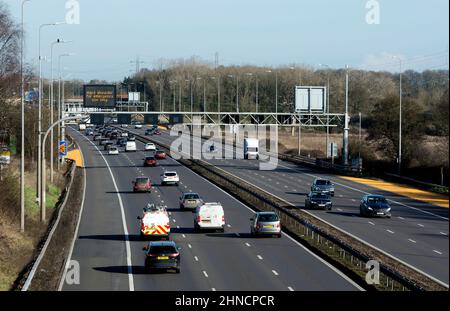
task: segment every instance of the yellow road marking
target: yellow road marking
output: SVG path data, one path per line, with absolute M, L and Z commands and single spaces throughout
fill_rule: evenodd
M 84 163 L 83 158 L 79 149 L 75 149 L 70 151 L 69 151 L 66 157 L 67 158 L 75 161 L 78 168 L 79 167 L 84 167 Z
M 445 208 L 449 208 L 449 200 L 447 196 L 431 192 L 418 189 L 412 188 L 406 185 L 393 183 L 375 179 L 356 178 L 354 177 L 340 176 L 340 178 L 372 187 L 382 190 L 394 193 L 413 199 L 425 202 Z

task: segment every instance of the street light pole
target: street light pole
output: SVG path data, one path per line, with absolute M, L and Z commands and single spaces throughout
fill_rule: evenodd
M 43 89 L 42 84 L 42 67 L 41 44 L 41 34 L 44 27 L 50 26 L 54 26 L 59 25 L 64 23 L 48 23 L 46 24 L 42 24 L 39 26 L 38 41 L 38 45 L 39 67 L 39 83 L 38 90 L 39 88 L 38 100 L 39 104 L 38 105 L 38 153 L 37 176 L 38 174 L 37 181 L 37 197 L 40 201 L 42 168 L 41 164 L 42 134 L 42 93 Z
M 349 97 L 348 99 L 349 93 L 349 67 L 350 66 L 346 65 L 346 81 L 345 110 L 345 119 L 344 132 L 343 147 L 343 151 L 344 165 L 348 165 L 348 149 L 349 129 L 349 122 L 348 107 L 348 103 Z
M 329 110 L 330 104 L 330 69 L 331 69 L 328 65 L 324 64 L 319 64 L 319 66 L 326 67 L 328 71 L 327 74 L 327 104 L 326 109 L 327 117 L 326 136 L 326 156 L 328 159 L 328 151 L 327 153 L 329 142 L 329 118 L 330 108 Z
M 400 76 L 399 97 L 399 148 L 398 146 L 399 151 L 398 170 L 398 174 L 400 175 L 401 174 L 402 156 L 402 61 L 399 57 L 400 67 Z
M 54 108 L 54 85 L 53 64 L 53 51 L 54 45 L 58 44 L 67 43 L 71 43 L 71 41 L 66 41 L 58 39 L 54 42 L 51 45 L 51 74 L 50 95 L 50 124 L 53 124 Z M 54 176 L 54 131 L 52 127 L 50 134 L 50 141 L 51 139 L 50 146 L 51 151 L 50 154 L 50 180 L 53 184 Z
M 61 119 L 63 115 L 63 109 L 64 109 L 62 101 L 64 100 L 62 98 L 61 83 L 62 76 L 61 71 L 61 61 L 62 57 L 67 57 L 75 55 L 72 53 L 65 53 L 67 54 L 62 54 L 58 56 L 58 118 Z M 61 125 L 59 122 L 58 125 L 58 144 L 64 137 L 62 130 L 62 126 L 65 124 Z M 58 157 L 58 163 L 57 161 L 58 166 L 58 170 L 60 170 L 61 165 L 61 161 Z
M 24 7 L 25 3 L 31 0 L 23 0 L 21 8 L 21 65 L 20 69 L 21 75 L 21 151 L 20 174 L 20 205 L 21 209 L 20 214 L 20 231 L 23 232 L 25 231 L 25 176 L 24 178 L 25 170 L 25 141 L 24 137 L 25 133 L 25 117 L 24 98 L 25 94 L 24 89 L 24 77 L 23 73 L 24 53 Z

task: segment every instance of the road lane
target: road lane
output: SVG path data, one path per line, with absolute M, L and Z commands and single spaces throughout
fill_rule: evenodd
M 117 181 L 118 188 L 123 202 L 131 246 L 132 269 L 135 290 L 224 290 L 288 290 L 292 289 L 317 290 L 353 290 L 357 289 L 352 283 L 288 238 L 276 239 L 253 239 L 248 236 L 249 228 L 249 219 L 253 213 L 245 206 L 221 190 L 171 159 L 161 161 L 157 168 L 142 168 L 143 151 L 136 153 L 122 153 L 117 156 L 105 156 Z M 164 202 L 171 212 L 172 228 L 171 238 L 182 247 L 182 271 L 180 275 L 170 274 L 146 275 L 143 270 L 143 255 L 142 248 L 145 242 L 140 241 L 138 235 L 139 231 L 136 216 L 141 215 L 142 209 L 148 202 Z M 188 190 L 198 191 L 207 201 L 219 201 L 224 205 L 227 224 L 231 225 L 224 234 L 211 232 L 198 234 L 193 232 L 193 217 L 191 212 L 180 212 L 178 206 L 178 198 L 182 191 Z M 99 244 L 114 243 L 123 244 L 123 230 L 118 229 L 114 232 L 100 234 L 84 231 L 78 240 L 88 241 Z M 85 269 L 104 274 L 106 278 L 126 276 L 127 267 L 123 262 L 99 265 L 90 263 Z M 150 194 L 131 194 L 131 180 L 142 174 L 151 177 L 155 185 L 154 191 Z M 180 174 L 182 183 L 179 187 L 159 187 L 159 176 L 164 169 L 174 169 Z M 95 192 L 105 191 L 107 195 L 117 195 L 113 189 L 99 189 L 98 185 L 93 185 L 91 189 Z M 97 218 L 86 219 L 84 216 L 82 222 L 97 223 Z M 79 134 L 73 133 L 77 141 L 83 141 Z M 87 193 L 86 202 L 92 198 L 93 193 Z M 82 153 L 90 152 L 95 158 L 95 150 L 91 149 Z M 104 167 L 105 163 L 98 162 L 97 166 Z M 86 149 L 87 145 L 81 144 L 82 149 Z M 108 287 L 107 282 L 100 287 Z M 143 148 L 142 144 L 138 143 L 139 148 Z M 80 243 L 75 243 L 76 250 Z
M 315 177 L 327 178 L 333 180 L 336 184 L 336 195 L 333 199 L 335 209 L 331 212 L 317 211 L 307 211 L 314 215 L 398 258 L 403 261 L 448 284 L 449 276 L 449 243 L 448 238 L 449 226 L 447 209 L 378 189 L 340 178 L 336 175 L 320 172 L 285 161 L 280 161 L 276 171 L 260 171 L 258 162 L 235 159 L 213 159 L 206 161 L 250 183 L 279 197 L 300 208 L 304 208 L 305 195 L 310 191 L 310 186 Z M 392 202 L 394 218 L 390 219 L 368 219 L 359 217 L 359 204 L 361 197 L 366 193 L 385 195 Z M 166 144 L 173 142 L 175 138 L 163 131 L 161 136 L 152 136 L 151 139 Z M 130 130 L 142 135 L 144 130 Z M 222 147 L 216 144 L 219 153 L 223 152 Z M 408 239 L 413 239 L 417 243 L 411 243 Z M 230 145 L 224 148 L 231 149 Z M 375 224 L 370 226 L 369 221 Z

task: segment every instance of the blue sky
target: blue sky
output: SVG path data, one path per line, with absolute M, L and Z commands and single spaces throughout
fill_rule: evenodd
M 295 63 L 316 67 L 320 62 L 334 68 L 341 68 L 348 64 L 353 67 L 377 70 L 398 70 L 398 65 L 391 60 L 393 55 L 403 58 L 406 67 L 418 70 L 448 68 L 449 22 L 449 0 L 378 0 L 380 7 L 380 25 L 370 25 L 366 23 L 366 0 L 143 0 L 77 0 L 80 4 L 80 25 L 63 25 L 44 29 L 42 37 L 42 55 L 50 56 L 50 43 L 58 38 L 75 42 L 55 47 L 55 55 L 72 51 L 77 55 L 64 59 L 64 66 L 72 78 L 118 80 L 129 74 L 135 67 L 130 63 L 138 54 L 146 67 L 156 67 L 158 59 L 188 58 L 194 55 L 214 63 L 214 53 L 219 52 L 220 63 L 242 65 L 246 64 L 276 66 Z M 63 21 L 66 15 L 65 0 L 33 0 L 25 6 L 26 60 L 36 65 L 38 45 L 38 28 L 40 24 Z M 20 22 L 20 0 L 0 0 L 7 3 L 13 16 Z M 48 77 L 50 64 L 44 64 L 44 72 Z

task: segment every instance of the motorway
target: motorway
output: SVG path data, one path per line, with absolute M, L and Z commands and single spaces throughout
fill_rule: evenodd
M 139 152 L 108 155 L 89 139 L 70 127 L 67 132 L 75 139 L 83 154 L 87 182 L 80 221 L 70 259 L 78 261 L 80 268 L 80 284 L 64 283 L 61 289 L 66 291 L 79 290 L 91 290 L 184 291 L 188 290 L 219 291 L 241 290 L 246 291 L 353 291 L 361 289 L 344 275 L 286 235 L 281 238 L 253 238 L 249 235 L 250 219 L 253 213 L 250 209 L 217 187 L 170 158 L 160 161 L 157 167 L 147 169 L 142 166 L 144 155 L 142 143 L 137 142 Z M 172 238 L 181 248 L 181 274 L 147 274 L 144 270 L 144 256 L 142 248 L 147 243 L 140 240 L 137 216 L 141 216 L 142 210 L 149 202 L 165 204 L 171 214 Z M 227 227 L 224 233 L 194 233 L 193 228 L 193 213 L 179 211 L 179 197 L 183 191 L 196 191 L 208 202 L 221 202 L 224 207 Z M 132 192 L 131 181 L 138 176 L 149 176 L 153 183 L 153 191 L 148 194 L 136 194 Z M 174 170 L 178 172 L 181 181 L 179 186 L 159 186 L 159 176 L 165 170 Z
M 344 179 L 338 176 L 317 171 L 285 161 L 279 161 L 276 169 L 271 171 L 260 171 L 258 161 L 250 161 L 235 159 L 220 159 L 204 160 L 286 201 L 299 208 L 304 208 L 305 195 L 310 191 L 310 185 L 317 176 L 330 179 L 336 184 L 336 195 L 333 199 L 333 211 L 307 211 L 315 216 L 383 251 L 432 277 L 448 286 L 449 278 L 449 232 L 448 209 L 385 191 Z M 384 194 L 393 207 L 393 215 L 392 219 L 367 219 L 359 216 L 359 203 L 363 194 Z M 168 131 L 162 131 L 162 136 L 151 136 L 152 140 L 168 145 L 172 143 L 176 137 L 171 137 Z M 228 145 L 222 148 L 216 143 L 220 158 L 224 150 L 233 148 Z M 134 132 L 143 136 L 144 130 L 129 129 Z M 198 137 L 193 140 L 201 141 Z M 236 152 L 243 152 L 239 148 Z

